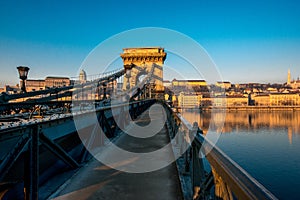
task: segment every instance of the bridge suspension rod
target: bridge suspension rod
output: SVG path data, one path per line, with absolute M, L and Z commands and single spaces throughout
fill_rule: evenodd
M 116 79 L 121 76 L 124 75 L 125 71 L 124 69 L 121 70 L 113 74 L 109 75 L 105 77 L 100 78 L 87 83 L 74 85 L 57 88 L 52 88 L 44 90 L 28 92 L 27 93 L 13 94 L 9 95 L 4 93 L 0 95 L 0 103 L 5 103 L 11 100 L 30 97 L 47 94 L 56 94 L 60 92 L 73 89 L 80 88 L 94 84 L 98 82 L 104 81 L 107 80 L 112 80 Z

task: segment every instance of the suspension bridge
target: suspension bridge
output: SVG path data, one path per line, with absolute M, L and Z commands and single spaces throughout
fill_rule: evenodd
M 196 123 L 191 125 L 164 100 L 163 73 L 163 65 L 166 55 L 163 48 L 126 48 L 121 55 L 124 65 L 121 69 L 105 73 L 91 81 L 58 88 L 50 88 L 43 90 L 17 94 L 1 94 L 0 99 L 1 126 L 0 133 L 0 199 L 24 199 L 28 200 L 41 199 L 219 199 L 277 199 L 274 195 L 219 149 L 209 142 Z M 132 157 L 121 156 L 121 160 L 116 160 L 118 151 L 109 151 L 112 143 L 127 151 L 137 153 Z M 147 137 L 148 126 L 153 121 L 162 122 L 162 127 L 152 137 Z M 138 134 L 146 134 L 144 138 L 139 138 L 128 134 L 136 124 L 140 127 Z M 158 151 L 162 148 L 166 149 L 156 157 L 149 156 L 145 162 L 142 158 L 146 153 Z M 123 79 L 121 88 L 116 87 L 116 83 L 118 79 Z M 108 164 L 100 161 L 108 159 L 112 162 Z M 136 171 L 142 167 L 145 171 Z M 209 163 L 209 167 L 205 167 L 205 163 Z M 201 158 L 200 154 L 207 156 Z

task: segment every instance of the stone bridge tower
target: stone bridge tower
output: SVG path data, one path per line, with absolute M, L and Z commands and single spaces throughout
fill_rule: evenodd
M 121 57 L 123 60 L 124 67 L 127 73 L 124 79 L 123 84 L 123 90 L 125 90 L 133 87 L 139 83 L 143 77 L 147 76 L 151 69 L 153 64 L 155 64 L 154 72 L 151 81 L 153 85 L 155 93 L 164 93 L 163 80 L 163 65 L 166 58 L 166 54 L 163 48 L 159 47 L 144 47 L 142 48 L 124 48 Z M 127 83 L 129 79 L 129 84 Z M 133 68 L 131 67 L 136 66 Z

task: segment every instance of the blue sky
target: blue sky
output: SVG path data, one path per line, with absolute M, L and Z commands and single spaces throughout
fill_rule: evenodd
M 18 80 L 16 67 L 20 65 L 30 66 L 29 78 L 43 78 L 49 75 L 75 76 L 79 68 L 86 57 L 99 43 L 116 34 L 131 29 L 143 27 L 161 27 L 178 31 L 192 38 L 200 44 L 208 53 L 217 66 L 224 80 L 228 80 L 236 83 L 247 82 L 261 82 L 265 83 L 274 82 L 282 83 L 286 80 L 288 67 L 294 79 L 300 75 L 300 3 L 296 1 L 256 0 L 248 1 L 228 0 L 230 1 L 212 0 L 178 1 L 160 0 L 144 1 L 140 0 L 112 1 L 19 1 L 0 1 L 0 85 L 6 84 L 16 84 Z

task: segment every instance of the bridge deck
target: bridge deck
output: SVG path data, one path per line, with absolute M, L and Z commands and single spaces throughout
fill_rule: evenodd
M 99 162 L 98 160 L 94 159 L 85 166 L 80 169 L 76 175 L 75 175 L 60 188 L 56 193 L 54 199 L 58 200 L 67 199 L 147 199 L 162 199 L 166 200 L 171 199 L 183 199 L 177 170 L 174 162 L 170 165 L 156 171 L 144 173 L 129 173 L 113 169 Z M 115 143 L 122 148 L 132 152 L 151 152 L 156 149 L 159 149 L 169 143 L 170 141 L 166 127 L 165 125 L 159 133 L 152 137 L 145 139 L 135 138 L 126 134 L 121 135 L 116 141 Z M 150 121 L 147 111 L 137 120 L 140 125 L 147 125 Z M 152 119 L 163 121 L 162 111 L 156 108 L 152 117 Z M 172 157 L 172 156 L 169 150 L 168 154 L 161 157 L 161 162 L 165 162 L 164 156 Z M 118 162 L 125 165 L 129 161 L 124 159 L 125 160 Z M 109 152 L 106 156 L 112 156 Z

